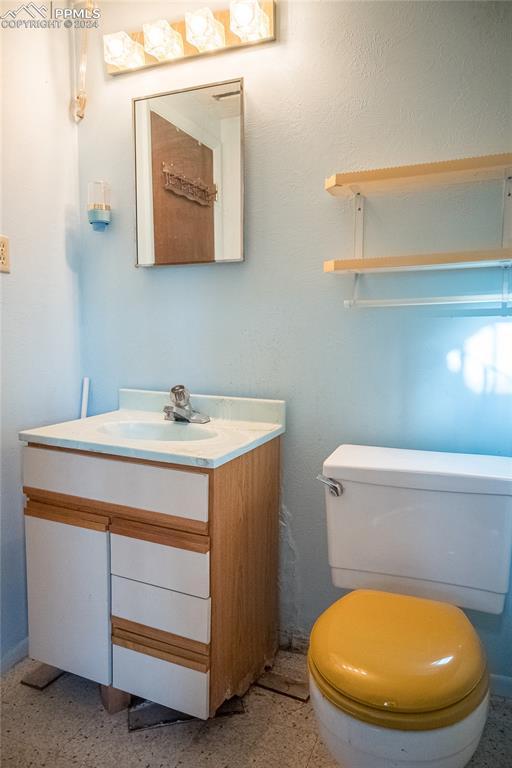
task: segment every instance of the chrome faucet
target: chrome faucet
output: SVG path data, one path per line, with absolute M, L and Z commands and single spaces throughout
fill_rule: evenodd
M 164 407 L 163 411 L 165 420 L 203 424 L 209 422 L 210 418 L 206 415 L 192 409 L 190 402 L 190 394 L 184 385 L 176 385 L 170 389 L 171 404 Z

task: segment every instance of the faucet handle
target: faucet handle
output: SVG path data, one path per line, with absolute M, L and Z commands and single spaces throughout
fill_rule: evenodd
M 165 416 L 164 415 L 165 420 L 171 421 L 175 421 L 175 415 L 172 406 L 168 405 L 165 405 L 163 409 Z
M 175 406 L 183 408 L 188 406 L 189 404 L 190 393 L 189 392 L 184 385 L 180 384 L 172 387 L 170 391 L 170 395 L 171 401 Z

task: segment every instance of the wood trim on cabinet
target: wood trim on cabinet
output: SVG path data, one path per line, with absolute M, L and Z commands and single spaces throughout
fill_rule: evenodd
M 112 637 L 112 644 L 150 656 L 191 669 L 199 672 L 206 673 L 209 671 L 209 661 L 207 657 L 200 660 L 194 660 L 178 654 L 152 646 L 147 644 L 146 639 L 135 635 L 130 639 L 113 634 Z M 149 642 L 155 643 L 154 640 Z M 167 648 L 173 648 L 172 646 Z
M 208 658 L 202 654 L 196 654 L 190 651 L 181 648 L 181 647 L 168 644 L 143 635 L 141 635 L 118 629 L 112 632 L 112 637 L 113 643 L 117 640 L 123 640 L 141 644 L 151 649 L 159 651 L 202 665 L 208 665 Z
M 113 517 L 111 521 L 110 528 L 111 533 L 177 548 L 204 554 L 208 553 L 210 549 L 210 538 L 207 536 L 173 530 L 132 520 L 128 520 L 123 518 Z
M 121 628 L 113 627 L 112 632 L 112 639 L 114 643 L 117 640 L 123 640 L 143 645 L 154 650 L 160 651 L 186 660 L 209 668 L 209 658 L 207 654 L 199 653 L 190 650 L 179 645 L 171 644 L 154 638 L 144 633 L 135 633 Z
M 280 478 L 280 438 L 275 439 L 217 468 L 211 480 L 210 492 L 213 496 L 213 511 L 210 523 L 211 549 L 210 572 L 212 609 L 210 654 L 211 664 L 210 697 L 210 717 L 224 701 L 234 695 L 243 695 L 250 685 L 273 660 L 278 647 L 278 607 L 277 600 Z
M 28 447 L 46 450 L 57 451 L 87 456 L 109 460 L 128 462 L 134 464 L 145 464 L 158 467 L 186 472 L 209 475 L 216 471 L 208 467 L 199 467 L 174 463 L 153 460 L 127 456 L 104 453 L 96 451 L 89 451 L 81 449 L 72 449 L 59 446 L 28 442 Z
M 156 640 L 182 649 L 193 653 L 208 656 L 209 652 L 209 644 L 198 641 L 135 622 L 113 615 L 111 619 L 113 632 L 124 631 Z
M 32 500 L 43 503 L 49 503 L 56 507 L 65 507 L 66 509 L 112 517 L 117 516 L 130 520 L 182 532 L 196 534 L 208 534 L 208 523 L 188 518 L 183 518 L 172 515 L 118 505 L 109 502 L 105 502 L 24 486 L 23 493 Z
M 104 516 L 97 515 L 85 512 L 67 509 L 64 507 L 56 507 L 48 504 L 44 504 L 29 500 L 26 505 L 24 512 L 26 516 L 35 517 L 52 521 L 103 532 L 107 532 L 109 528 L 109 518 Z

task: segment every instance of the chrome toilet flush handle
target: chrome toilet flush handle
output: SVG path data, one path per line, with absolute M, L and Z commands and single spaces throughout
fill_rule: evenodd
M 322 474 L 318 474 L 316 479 L 318 480 L 327 486 L 330 494 L 336 497 L 342 496 L 343 490 L 343 486 L 337 481 Z

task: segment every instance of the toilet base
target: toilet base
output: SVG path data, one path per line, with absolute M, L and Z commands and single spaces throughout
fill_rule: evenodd
M 489 701 L 489 692 L 472 713 L 458 723 L 442 728 L 420 731 L 407 731 L 385 728 L 358 720 L 336 707 L 323 695 L 310 674 L 309 682 L 312 704 L 315 712 L 321 736 L 332 756 L 344 768 L 464 768 L 472 757 L 479 743 L 487 717 Z

